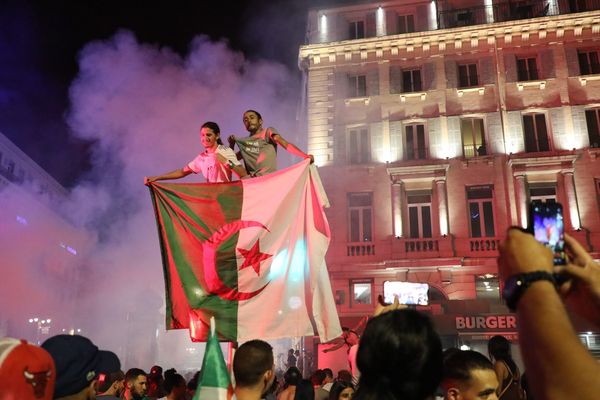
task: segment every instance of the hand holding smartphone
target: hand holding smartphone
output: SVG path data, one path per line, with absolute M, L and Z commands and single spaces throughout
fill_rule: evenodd
M 567 256 L 565 251 L 564 230 L 563 209 L 561 203 L 551 202 L 547 202 L 535 201 L 530 204 L 530 212 L 529 232 L 533 234 L 536 240 L 551 249 L 553 253 L 553 261 L 554 265 L 565 265 L 567 262 Z

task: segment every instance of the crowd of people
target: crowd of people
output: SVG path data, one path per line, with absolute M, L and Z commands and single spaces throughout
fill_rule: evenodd
M 517 314 L 520 347 L 527 377 L 521 373 L 510 352 L 510 342 L 499 335 L 489 340 L 487 356 L 471 350 L 443 349 L 440 338 L 429 317 L 396 301 L 390 305 L 378 305 L 358 341 L 356 354 L 357 382 L 349 371 L 340 371 L 335 379 L 331 369 L 317 370 L 306 380 L 296 366 L 291 366 L 281 379 L 277 379 L 272 348 L 266 341 L 254 340 L 243 343 L 235 353 L 232 366 L 237 400 L 305 400 L 342 399 L 369 400 L 486 399 L 490 400 L 537 399 L 595 399 L 600 397 L 600 365 L 581 343 L 567 314 L 566 305 L 595 325 L 600 325 L 600 267 L 578 242 L 566 234 L 565 240 L 570 259 L 565 266 L 554 266 L 552 252 L 521 229 L 510 229 L 500 247 L 499 270 L 504 283 L 504 300 Z M 197 374 L 189 383 L 173 369 L 164 372 L 157 365 L 148 373 L 136 367 L 122 372 L 120 361 L 114 353 L 100 349 L 85 337 L 76 335 L 58 335 L 48 339 L 39 347 L 18 339 L 0 338 L 0 400 L 57 399 L 69 400 L 110 399 L 157 399 L 177 400 L 192 399 L 199 378 Z

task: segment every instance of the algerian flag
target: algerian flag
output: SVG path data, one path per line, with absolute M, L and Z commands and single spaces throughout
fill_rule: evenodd
M 202 372 L 193 400 L 228 400 L 232 398 L 233 391 L 229 374 L 219 342 L 215 334 L 215 322 L 213 317 L 210 321 L 210 331 L 205 350 L 202 366 Z
M 330 231 L 323 209 L 327 201 L 315 167 L 306 160 L 289 168 L 263 176 L 229 183 L 195 184 L 153 183 L 151 189 L 159 230 L 166 289 L 166 329 L 189 328 L 193 340 L 206 340 L 209 321 L 212 316 L 216 318 L 217 332 L 223 339 L 238 342 L 257 338 L 269 339 L 315 335 L 315 327 L 324 342 L 340 336 L 341 332 L 324 258 L 330 239 Z

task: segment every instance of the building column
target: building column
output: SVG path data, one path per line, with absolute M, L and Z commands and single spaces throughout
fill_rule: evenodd
M 401 182 L 394 180 L 391 188 L 392 192 L 392 196 L 393 229 L 393 233 L 395 237 L 402 237 L 402 218 L 401 195 Z
M 518 219 L 522 228 L 527 228 L 528 222 L 527 200 L 526 185 L 526 179 L 525 175 L 515 175 L 515 184 L 516 198 L 518 214 Z
M 438 204 L 439 218 L 439 226 L 441 235 L 445 236 L 449 233 L 448 220 L 448 211 L 446 197 L 447 197 L 446 190 L 446 182 L 445 178 L 441 179 L 435 179 L 436 188 L 436 192 Z
M 571 225 L 572 229 L 576 230 L 581 228 L 581 224 L 576 195 L 574 181 L 574 173 L 571 171 L 561 173 L 563 174 L 564 184 L 567 200 L 567 206 L 569 213 Z

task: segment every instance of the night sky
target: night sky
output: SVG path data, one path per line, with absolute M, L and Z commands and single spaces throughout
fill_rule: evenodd
M 65 117 L 69 110 L 69 86 L 78 73 L 78 53 L 90 41 L 108 39 L 121 29 L 133 32 L 139 42 L 170 49 L 184 57 L 194 36 L 204 34 L 215 40 L 226 38 L 233 50 L 241 51 L 247 59 L 277 61 L 298 75 L 297 60 L 298 48 L 304 41 L 308 7 L 324 3 L 307 0 L 258 0 L 210 3 L 206 1 L 164 2 L 98 1 L 55 1 L 7 0 L 0 8 L 0 131 L 65 186 L 72 187 L 90 167 L 89 159 L 92 143 L 71 135 Z

